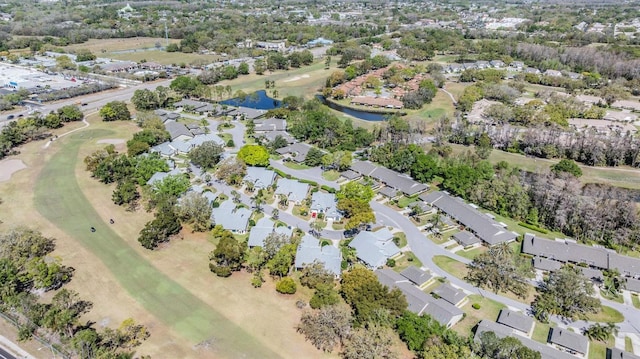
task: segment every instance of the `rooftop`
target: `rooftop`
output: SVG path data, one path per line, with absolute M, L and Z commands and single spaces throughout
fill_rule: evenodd
M 502 309 L 499 314 L 497 321 L 499 323 L 510 327 L 525 333 L 529 333 L 533 327 L 534 323 L 534 319 L 518 312 L 513 311 L 508 309 Z
M 375 268 L 383 266 L 389 258 L 401 252 L 392 240 L 393 236 L 387 229 L 383 229 L 376 232 L 364 231 L 360 232 L 349 244 L 349 246 L 355 249 L 358 258 L 364 262 L 370 267 Z

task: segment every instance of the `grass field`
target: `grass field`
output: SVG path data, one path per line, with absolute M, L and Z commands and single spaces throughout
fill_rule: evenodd
M 595 314 L 590 314 L 586 320 L 597 322 L 610 323 L 608 322 L 615 323 L 619 323 L 624 320 L 624 316 L 620 312 L 615 309 L 608 306 L 603 305 L 601 310 Z
M 101 53 L 110 53 L 118 51 L 131 50 L 136 49 L 155 48 L 157 42 L 164 46 L 165 44 L 165 39 L 161 38 L 139 37 L 133 38 L 124 38 L 102 39 L 91 39 L 83 43 L 70 45 L 62 48 L 69 51 L 75 51 L 81 49 L 88 49 L 99 57 Z M 178 43 L 180 40 L 169 39 L 169 43 Z
M 465 318 L 454 326 L 453 329 L 460 334 L 466 336 L 470 334 L 474 326 L 483 319 L 491 320 L 492 322 L 496 320 L 501 309 L 506 308 L 506 306 L 500 303 L 476 294 L 468 296 L 468 302 L 461 308 L 466 314 Z M 474 303 L 480 304 L 480 309 L 471 308 Z
M 545 345 L 548 341 L 548 339 L 549 331 L 551 327 L 552 326 L 548 324 L 535 321 L 535 325 L 534 329 L 531 340 L 532 339 L 541 343 L 545 343 Z
M 242 329 L 234 325 L 221 314 L 201 301 L 173 280 L 156 269 L 121 239 L 94 209 L 82 193 L 75 176 L 75 169 L 80 145 L 92 138 L 109 136 L 109 132 L 105 130 L 87 130 L 69 136 L 66 144 L 58 153 L 51 157 L 43 169 L 36 183 L 35 190 L 36 208 L 44 217 L 75 238 L 99 258 L 112 272 L 122 286 L 151 313 L 184 337 L 197 343 L 212 338 L 217 342 L 222 343 L 218 348 L 220 354 L 225 357 L 246 354 L 253 356 L 279 357 Z M 91 233 L 88 229 L 90 225 L 97 229 L 96 233 Z
M 632 301 L 635 308 L 640 309 L 640 299 L 638 295 L 636 294 L 632 294 Z
M 119 53 L 112 53 L 108 54 L 108 57 L 119 60 L 139 62 L 143 60 L 150 62 L 156 62 L 165 65 L 171 65 L 190 64 L 196 61 L 202 61 L 205 63 L 210 63 L 218 61 L 222 58 L 218 56 L 193 53 L 169 52 L 158 50 L 147 50 L 142 51 Z

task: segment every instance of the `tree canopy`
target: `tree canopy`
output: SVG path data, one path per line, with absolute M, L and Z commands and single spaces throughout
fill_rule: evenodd
M 264 146 L 258 145 L 244 145 L 239 151 L 237 155 L 240 160 L 249 165 L 254 166 L 258 166 L 265 167 L 269 165 L 269 152 Z

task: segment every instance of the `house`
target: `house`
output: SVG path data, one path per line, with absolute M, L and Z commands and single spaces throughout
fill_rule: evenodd
M 541 355 L 541 359 L 576 359 L 576 357 L 570 354 L 558 350 L 550 346 L 535 341 L 523 336 L 516 334 L 520 331 L 515 331 L 510 327 L 494 322 L 487 320 L 482 320 L 477 325 L 474 337 L 474 341 L 479 342 L 483 333 L 488 332 L 492 332 L 499 338 L 512 337 L 517 339 L 526 347 L 540 353 Z
M 416 287 L 405 277 L 389 269 L 379 269 L 374 272 L 382 284 L 390 288 L 397 288 L 402 291 L 406 298 L 408 303 L 408 310 L 418 315 L 426 314 L 430 316 L 441 324 L 449 328 L 461 320 L 462 320 L 464 312 L 458 308 L 441 299 L 434 298 Z
M 520 61 L 514 61 L 509 64 L 509 68 L 516 71 L 522 71 L 525 67 L 524 63 Z
M 626 283 L 625 288 L 626 289 L 633 292 L 640 293 L 640 280 L 638 279 L 632 278 L 626 277 L 628 278 L 625 278 Z
M 249 166 L 246 170 L 246 174 L 243 181 L 252 183 L 256 189 L 264 189 L 272 185 L 276 177 L 276 173 L 263 167 L 257 167 Z
M 640 102 L 631 100 L 619 100 L 614 102 L 611 106 L 611 107 L 615 108 L 626 109 L 638 112 L 640 112 Z
M 364 231 L 360 232 L 349 244 L 350 247 L 355 249 L 357 257 L 370 268 L 379 268 L 386 264 L 387 260 L 399 257 L 402 254 L 400 250 L 393 241 L 393 235 L 388 229 L 384 228 L 376 232 Z
M 177 154 L 188 154 L 194 147 L 187 141 L 183 141 L 179 139 L 176 139 L 169 143 L 169 146 L 175 150 Z
M 488 61 L 481 60 L 476 62 L 476 65 L 478 69 L 486 69 L 490 67 L 490 65 Z
M 244 207 L 238 207 L 231 200 L 224 201 L 218 208 L 212 208 L 211 220 L 214 225 L 220 225 L 224 228 L 234 233 L 241 234 L 246 233 L 248 223 L 252 213 L 252 211 Z
M 428 272 L 414 266 L 409 266 L 399 274 L 407 279 L 421 290 L 425 289 L 428 286 L 435 280 L 434 276 Z
M 609 258 L 609 264 L 608 269 L 616 269 L 624 276 L 628 276 L 637 278 L 640 277 L 640 259 L 632 257 L 626 256 L 611 252 L 608 252 Z
M 536 256 L 536 257 L 533 258 L 533 267 L 540 270 L 548 272 L 552 272 L 561 269 L 564 263 L 554 260 Z
M 299 182 L 295 180 L 284 178 L 278 180 L 275 195 L 283 195 L 287 196 L 288 200 L 299 206 L 302 202 L 307 196 L 309 188 L 308 184 Z
M 219 195 L 215 193 L 207 190 L 202 193 L 202 196 L 207 199 L 210 206 L 212 206 L 214 201 L 215 201 L 218 196 Z
M 452 196 L 445 192 L 436 191 L 425 195 L 421 195 L 420 199 L 435 207 L 466 227 L 471 232 L 484 242 L 491 246 L 498 244 L 511 242 L 518 238 L 516 234 L 507 230 L 504 225 L 496 222 L 491 218 L 469 205 L 465 203 L 460 199 Z
M 391 200 L 396 199 L 402 196 L 402 193 L 393 188 L 384 186 L 386 187 L 384 187 L 380 188 L 377 192 L 383 196 Z
M 195 135 L 192 139 L 187 141 L 187 143 L 193 147 L 196 147 L 201 145 L 205 142 L 213 142 L 218 145 L 223 146 L 225 145 L 224 140 L 217 135 L 212 133 L 208 133 L 210 134 L 201 134 Z
M 322 245 L 318 239 L 308 234 L 306 234 L 302 239 L 298 247 L 295 262 L 294 264 L 297 269 L 300 269 L 315 262 L 322 263 L 326 269 L 332 273 L 337 277 L 340 277 L 342 271 L 341 266 L 342 258 L 340 249 L 331 245 Z
M 150 149 L 151 152 L 155 152 L 159 154 L 163 157 L 169 157 L 173 156 L 177 154 L 177 152 L 174 148 L 170 146 L 169 142 L 165 142 L 155 146 Z
M 277 153 L 286 157 L 298 163 L 301 163 L 305 161 L 307 154 L 312 147 L 313 146 L 303 143 L 294 143 L 290 145 L 276 150 Z
M 227 113 L 237 119 L 239 118 L 255 120 L 263 116 L 267 111 L 265 110 L 257 109 L 246 107 L 241 106 L 234 109 Z
M 603 120 L 617 121 L 624 122 L 634 122 L 638 120 L 638 116 L 628 111 L 607 111 L 603 117 Z M 636 131 L 631 131 L 634 132 Z
M 351 180 L 356 180 L 362 177 L 362 175 L 352 170 L 347 170 L 340 173 L 340 176 L 345 179 L 348 180 L 353 181 Z
M 466 301 L 466 294 L 460 289 L 453 287 L 450 283 L 445 283 L 440 286 L 431 293 L 434 294 L 453 305 L 457 307 L 463 306 Z
M 288 132 L 284 131 L 270 131 L 268 132 L 264 132 L 253 135 L 263 144 L 267 144 L 274 141 L 277 137 L 281 137 L 289 144 L 295 143 L 296 141 Z
M 320 46 L 324 46 L 333 44 L 333 41 L 329 39 L 326 39 L 322 37 L 320 37 L 318 38 L 307 42 L 307 46 L 310 47 Z
M 177 113 L 172 112 L 168 112 L 164 110 L 159 109 L 154 111 L 155 114 L 161 119 L 164 124 L 168 121 L 177 121 L 180 117 L 181 116 Z
M 462 71 L 463 71 L 463 66 L 459 64 L 455 63 L 453 64 L 451 64 L 445 68 L 445 71 L 448 73 L 458 73 Z
M 254 132 L 258 133 L 274 131 L 286 131 L 287 125 L 286 120 L 282 119 L 274 118 L 268 118 L 270 119 L 258 120 L 254 121 Z
M 589 340 L 585 336 L 569 331 L 565 329 L 555 327 L 557 328 L 551 328 L 551 333 L 549 337 L 549 342 L 559 348 L 559 349 L 567 351 L 573 354 L 580 354 L 586 357 L 589 351 Z
M 421 212 L 416 216 L 421 217 L 427 215 L 432 215 L 437 213 L 437 210 L 428 204 L 422 201 L 417 201 L 411 205 L 412 208 L 415 207 Z
M 186 141 L 194 137 L 184 124 L 173 121 L 167 121 L 164 123 L 166 131 L 170 134 L 170 138 L 172 141 L 177 140 L 182 141 Z
M 556 70 L 548 69 L 543 74 L 543 75 L 551 77 L 562 77 L 562 73 L 561 72 Z
M 408 176 L 374 164 L 368 161 L 354 161 L 351 166 L 351 170 L 363 176 L 370 177 L 394 189 L 403 193 L 409 197 L 417 195 L 427 190 L 428 186 L 414 180 Z
M 607 350 L 606 359 L 640 359 L 640 356 L 635 355 L 617 348 L 607 348 Z
M 491 67 L 500 69 L 505 67 L 505 63 L 503 61 L 499 60 L 493 60 L 489 62 L 489 63 Z
M 312 194 L 310 210 L 312 218 L 316 218 L 318 214 L 323 214 L 325 219 L 328 220 L 339 221 L 341 218 L 341 214 L 338 210 L 336 204 L 336 198 L 335 194 L 329 193 L 320 192 L 316 192 Z
M 586 104 L 596 105 L 599 104 L 604 104 L 607 102 L 602 98 L 597 96 L 587 95 L 582 94 L 576 96 L 576 99 Z
M 534 327 L 534 320 L 530 317 L 518 312 L 513 311 L 509 309 L 502 309 L 499 314 L 497 321 L 497 323 L 510 327 L 518 331 L 527 337 L 531 337 Z
M 540 70 L 536 68 L 529 67 L 524 70 L 524 72 L 527 74 L 532 74 L 537 75 L 541 74 L 541 72 Z
M 255 226 L 251 228 L 249 235 L 248 242 L 248 247 L 250 248 L 258 246 L 263 248 L 264 244 L 264 240 L 271 234 L 274 233 L 283 235 L 290 239 L 293 232 L 293 230 L 287 226 L 280 226 L 276 227 L 275 222 L 265 216 L 257 222 Z
M 481 240 L 478 238 L 472 233 L 468 231 L 463 231 L 456 233 L 452 236 L 455 241 L 466 249 L 469 248 L 475 247 L 481 244 Z
M 180 169 L 174 169 L 168 172 L 157 172 L 153 174 L 151 178 L 147 181 L 147 185 L 151 185 L 151 186 L 156 182 L 163 181 L 166 177 L 179 175 L 183 173 Z

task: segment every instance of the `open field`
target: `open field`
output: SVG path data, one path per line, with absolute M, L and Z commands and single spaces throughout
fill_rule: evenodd
M 613 308 L 608 306 L 603 305 L 601 310 L 597 313 L 588 315 L 587 320 L 596 322 L 609 323 L 609 322 L 614 323 L 619 323 L 624 320 L 624 316 L 620 312 Z
M 62 257 L 65 264 L 76 268 L 74 278 L 68 287 L 78 291 L 82 297 L 94 302 L 94 309 L 85 317 L 99 326 L 116 326 L 128 316 L 149 327 L 152 337 L 142 345 L 139 352 L 156 357 L 209 358 L 227 357 L 242 351 L 252 356 L 295 357 L 299 354 L 309 358 L 332 357 L 319 352 L 294 331 L 301 312 L 294 307 L 297 296 L 282 296 L 274 292 L 273 284 L 269 281 L 260 289 L 254 289 L 249 283 L 249 275 L 235 273 L 233 279 L 219 279 L 210 273 L 207 266 L 207 254 L 215 247 L 206 241 L 206 235 L 195 235 L 184 233 L 185 240 L 172 243 L 162 250 L 152 252 L 143 249 L 136 241 L 138 231 L 152 216 L 144 211 L 129 213 L 110 202 L 112 187 L 104 185 L 90 178 L 82 163 L 82 158 L 105 144 L 95 144 L 99 133 L 102 138 L 127 138 L 138 128 L 132 123 L 104 124 L 90 120 L 93 126 L 71 136 L 61 138 L 46 150 L 42 149 L 43 142 L 30 143 L 22 147 L 20 157 L 28 167 L 14 175 L 11 180 L 0 184 L 0 196 L 5 201 L 0 207 L 1 216 L 0 232 L 19 224 L 25 224 L 43 231 L 46 235 L 58 238 L 55 255 Z M 53 226 L 33 209 L 34 196 L 32 191 L 40 170 L 46 164 L 45 172 L 39 178 L 52 178 L 54 167 L 62 166 L 71 174 L 63 177 L 76 188 L 55 206 L 65 206 L 80 199 L 89 202 L 95 209 L 81 205 L 65 210 L 64 222 L 58 227 Z M 63 197 L 69 183 L 49 182 L 38 182 L 38 194 L 56 187 L 56 193 L 46 194 L 50 199 Z M 139 279 L 147 273 L 155 273 L 156 283 Z M 211 340 L 211 345 L 207 350 L 195 345 L 203 340 Z M 114 227 L 103 223 L 106 218 L 117 219 Z M 178 306 L 175 298 L 182 295 L 189 299 Z M 47 215 L 57 220 L 63 218 L 49 209 Z M 122 273 L 134 274 L 122 284 Z M 92 225 L 99 229 L 94 235 L 87 228 Z M 145 286 L 145 290 L 131 289 L 131 285 Z M 101 258 L 109 256 L 113 259 L 109 263 Z M 94 253 L 98 247 L 105 253 Z M 70 129 L 65 126 L 58 134 Z M 52 156 L 61 146 L 65 147 Z
M 118 51 L 152 48 L 156 48 L 156 43 L 160 43 L 164 47 L 167 41 L 163 38 L 139 37 L 133 38 L 124 38 L 102 39 L 91 39 L 86 42 L 78 44 L 74 44 L 63 47 L 64 50 L 69 51 L 76 51 L 80 49 L 87 49 L 100 57 L 102 53 L 110 53 Z M 169 43 L 178 43 L 180 40 L 169 39 Z
M 220 60 L 221 57 L 214 55 L 209 55 L 193 53 L 169 52 L 158 50 L 142 50 L 134 52 L 111 53 L 104 55 L 114 59 L 138 62 L 145 60 L 151 62 L 156 62 L 165 65 L 171 65 L 190 64 L 196 61 L 202 61 L 205 63 L 212 63 Z
M 461 308 L 466 314 L 463 320 L 455 325 L 453 329 L 460 334 L 464 336 L 468 336 L 472 332 L 472 328 L 479 322 L 484 319 L 492 321 L 496 321 L 499 313 L 501 309 L 506 308 L 506 306 L 500 303 L 476 294 L 468 296 L 468 302 Z M 480 309 L 471 308 L 474 303 L 480 304 Z

